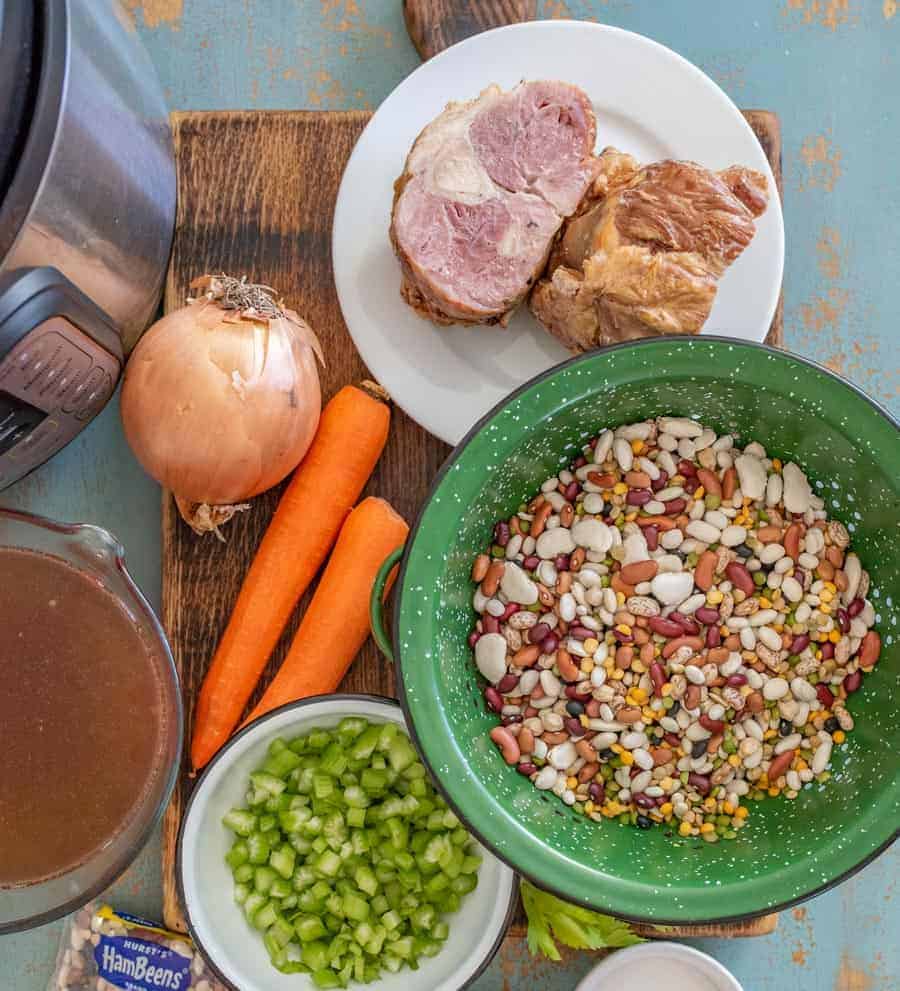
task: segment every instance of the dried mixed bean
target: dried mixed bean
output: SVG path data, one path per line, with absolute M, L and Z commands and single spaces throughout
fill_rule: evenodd
M 744 447 L 689 418 L 662 417 L 601 431 L 569 468 L 544 482 L 538 495 L 494 528 L 492 547 L 473 562 L 475 625 L 469 639 L 485 686 L 485 703 L 501 720 L 490 736 L 508 764 L 591 819 L 615 818 L 642 828 L 669 822 L 682 837 L 734 838 L 748 816 L 747 800 L 782 794 L 792 800 L 810 781 L 828 781 L 832 748 L 843 744 L 854 722 L 845 704 L 877 661 L 881 646 L 866 574 L 842 523 L 830 519 L 799 465 L 770 457 L 757 441 Z

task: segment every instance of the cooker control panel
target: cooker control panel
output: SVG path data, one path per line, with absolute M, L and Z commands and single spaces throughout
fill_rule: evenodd
M 41 463 L 75 436 L 91 418 L 102 409 L 115 387 L 120 371 L 118 360 L 64 317 L 53 316 L 35 327 L 12 348 L 0 362 L 0 489 Z

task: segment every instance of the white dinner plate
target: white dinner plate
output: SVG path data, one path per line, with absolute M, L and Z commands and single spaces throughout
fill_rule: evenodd
M 761 171 L 769 181 L 771 196 L 751 244 L 720 280 L 717 298 L 703 331 L 762 342 L 774 315 L 781 287 L 784 247 L 783 216 L 772 173 L 758 140 L 737 107 L 702 71 L 671 50 L 643 36 L 609 26 L 572 21 L 536 21 L 497 29 L 469 38 L 429 60 L 402 82 L 379 107 L 358 141 L 345 170 L 336 205 L 333 232 L 334 275 L 341 308 L 354 342 L 372 373 L 414 421 L 447 442 L 455 445 L 478 419 L 516 387 L 569 356 L 565 349 L 539 325 L 523 305 L 506 327 L 439 327 L 418 316 L 399 296 L 401 273 L 388 237 L 394 180 L 401 174 L 408 151 L 419 132 L 452 100 L 472 99 L 493 82 L 507 89 L 522 80 L 559 79 L 581 86 L 591 99 L 597 115 L 598 149 L 612 145 L 644 162 L 669 158 L 693 160 L 715 171 L 735 163 Z

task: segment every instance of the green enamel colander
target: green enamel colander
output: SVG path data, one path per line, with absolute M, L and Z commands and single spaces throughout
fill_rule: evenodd
M 521 387 L 477 424 L 449 458 L 435 482 L 403 553 L 393 606 L 393 652 L 398 668 L 398 693 L 419 750 L 452 807 L 488 848 L 540 887 L 622 918 L 680 924 L 742 919 L 782 908 L 839 882 L 879 854 L 896 838 L 900 824 L 900 636 L 897 607 L 900 590 L 900 429 L 891 416 L 853 386 L 819 366 L 788 353 L 744 342 L 707 337 L 663 338 L 606 349 L 570 360 Z M 763 443 L 770 455 L 801 464 L 831 515 L 845 523 L 872 582 L 870 595 L 883 641 L 881 660 L 849 703 L 857 726 L 833 758 L 831 782 L 804 789 L 795 801 L 776 798 L 750 804 L 751 816 L 735 840 L 714 844 L 679 837 L 662 826 L 643 831 L 608 819 L 599 824 L 579 814 L 508 767 L 487 736 L 497 719 L 487 712 L 467 639 L 474 621 L 470 572 L 473 557 L 489 543 L 492 527 L 577 455 L 580 446 L 600 429 L 664 414 L 696 417 L 716 430 Z M 376 591 L 373 624 L 381 647 L 391 654 Z

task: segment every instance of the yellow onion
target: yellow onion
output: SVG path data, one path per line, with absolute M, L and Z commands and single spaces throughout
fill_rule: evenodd
M 309 448 L 319 422 L 322 401 L 316 359 L 323 360 L 317 336 L 300 317 L 277 301 L 273 290 L 225 276 L 205 276 L 190 285 L 202 293 L 154 324 L 143 336 L 127 364 L 121 398 L 121 410 L 126 438 L 144 470 L 174 494 L 183 518 L 199 532 L 215 531 L 237 511 L 246 508 L 245 501 L 277 484 L 296 467 Z

